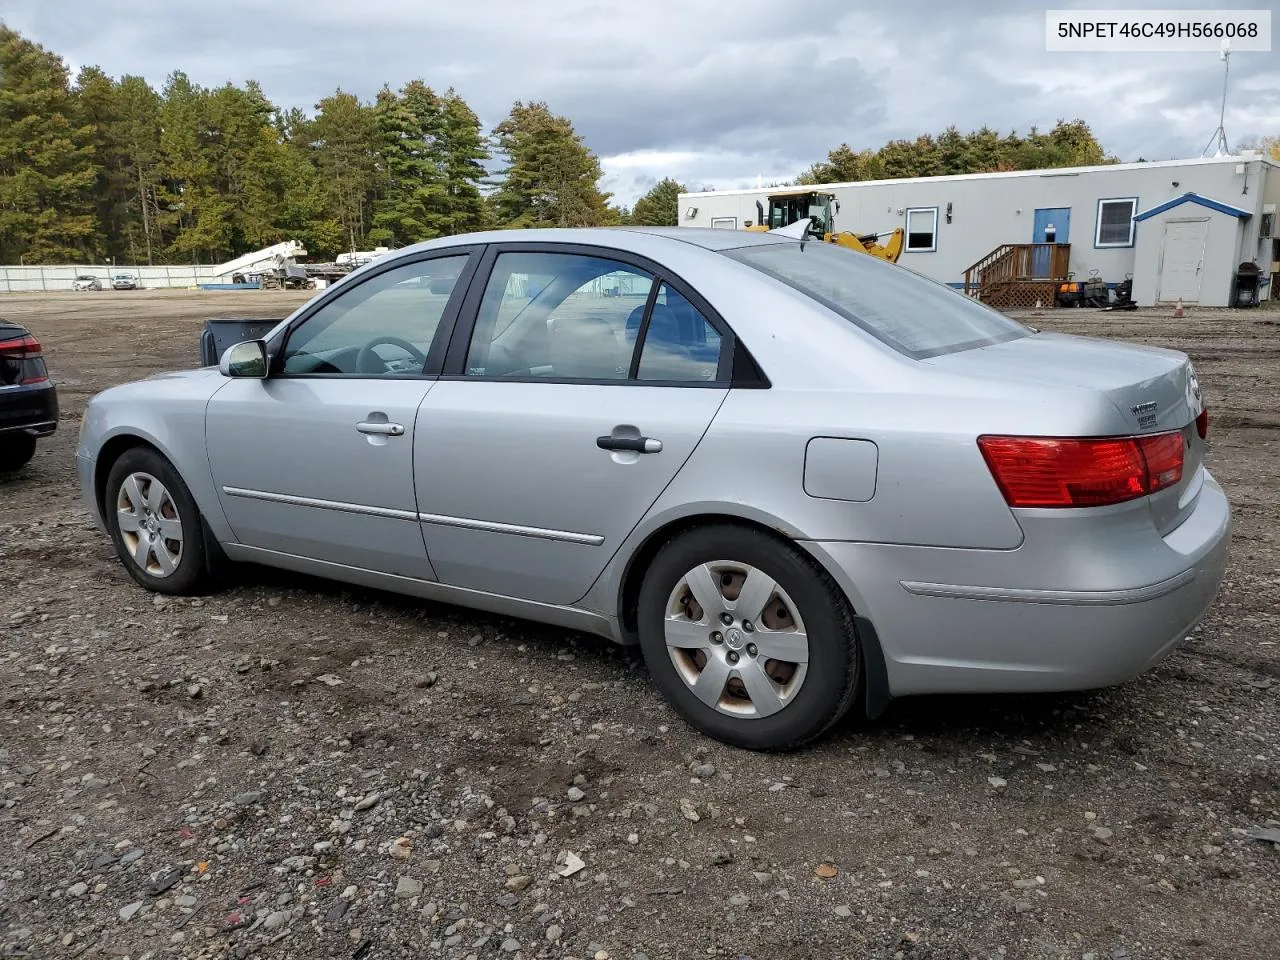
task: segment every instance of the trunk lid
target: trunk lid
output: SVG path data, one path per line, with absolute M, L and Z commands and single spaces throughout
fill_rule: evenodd
M 1096 391 L 1111 401 L 1118 410 L 1123 428 L 1114 433 L 1131 435 L 1182 431 L 1184 442 L 1184 466 L 1180 482 L 1147 498 L 1155 525 L 1162 535 L 1174 529 L 1194 507 L 1203 479 L 1201 469 L 1205 443 L 1199 436 L 1194 421 L 1203 408 L 1199 385 L 1188 357 L 1181 352 L 1109 340 L 1052 333 L 1039 333 L 1033 336 L 938 357 L 924 362 L 954 374 L 1007 381 L 1050 388 L 1075 387 Z

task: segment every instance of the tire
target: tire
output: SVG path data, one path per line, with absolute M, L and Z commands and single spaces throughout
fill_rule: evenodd
M 203 520 L 186 485 L 172 464 L 158 452 L 149 448 L 135 447 L 125 452 L 113 465 L 107 478 L 103 508 L 104 519 L 119 559 L 136 582 L 151 591 L 174 595 L 193 593 L 209 582 Z M 166 532 L 180 534 L 176 539 L 165 537 Z
M 846 713 L 855 700 L 861 680 L 861 658 L 851 609 L 842 593 L 822 568 L 797 548 L 753 529 L 725 525 L 700 527 L 674 537 L 661 548 L 646 572 L 639 592 L 638 627 L 641 650 L 655 684 L 679 714 L 694 727 L 719 741 L 757 751 L 794 749 L 822 735 Z M 733 619 L 715 630 L 717 615 L 708 615 L 694 594 L 706 595 L 710 606 L 730 598 L 722 612 Z M 700 651 L 668 645 L 667 633 L 701 647 Z M 760 622 L 747 623 L 751 608 L 763 606 Z M 783 660 L 807 647 L 805 663 Z M 727 678 L 717 699 L 715 693 L 726 670 Z M 766 657 L 767 651 L 782 654 L 778 659 Z M 762 605 L 750 599 L 769 596 Z M 695 692 L 695 685 L 703 686 L 703 696 Z M 791 616 L 779 618 L 785 607 Z
M 29 434 L 20 433 L 0 438 L 0 472 L 16 471 L 26 465 L 33 458 L 36 448 L 36 438 Z

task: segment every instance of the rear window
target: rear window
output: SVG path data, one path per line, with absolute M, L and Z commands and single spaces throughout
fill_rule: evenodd
M 920 359 L 1020 338 L 1031 333 L 1028 328 L 951 288 L 901 266 L 817 240 L 804 243 L 759 244 L 728 250 L 724 254 L 800 291 L 906 355 Z

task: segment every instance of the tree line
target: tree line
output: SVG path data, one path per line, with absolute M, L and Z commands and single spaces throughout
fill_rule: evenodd
M 1013 132 L 1003 136 L 987 126 L 966 134 L 951 125 L 938 136 L 924 134 L 913 140 L 901 139 L 890 141 L 877 150 L 854 151 L 846 142 L 830 151 L 826 159 L 811 166 L 798 179 L 803 184 L 939 176 L 974 173 L 997 172 L 1118 163 L 1118 158 L 1107 154 L 1084 120 L 1060 121 L 1046 134 L 1033 127 L 1025 137 Z
M 370 103 L 340 89 L 317 103 L 313 112 L 276 107 L 255 81 L 204 88 L 177 70 L 158 91 L 141 76 L 111 77 L 94 65 L 72 77 L 60 56 L 0 24 L 0 263 L 92 262 L 107 258 L 123 263 L 216 263 L 286 239 L 302 241 L 312 259 L 488 228 L 677 224 L 680 182 L 667 177 L 627 209 L 601 188 L 602 164 L 568 120 L 542 102 L 516 101 L 507 116 L 486 134 L 478 116 L 455 89 L 438 91 L 420 79 L 380 90 Z M 841 145 L 796 178 L 800 184 L 1112 162 L 1083 121 L 1058 122 L 1051 132 L 1001 136 L 986 128 L 966 135 L 950 127 L 940 135 L 890 142 L 874 152 Z

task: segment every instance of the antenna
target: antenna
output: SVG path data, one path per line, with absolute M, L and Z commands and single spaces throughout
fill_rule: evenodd
M 1202 152 L 1202 156 L 1206 155 L 1210 147 L 1216 145 L 1214 156 L 1230 155 L 1230 151 L 1225 131 L 1225 109 L 1227 93 L 1227 83 L 1229 72 L 1230 39 L 1223 39 L 1221 47 L 1220 58 L 1224 64 L 1224 76 L 1219 125 Z

